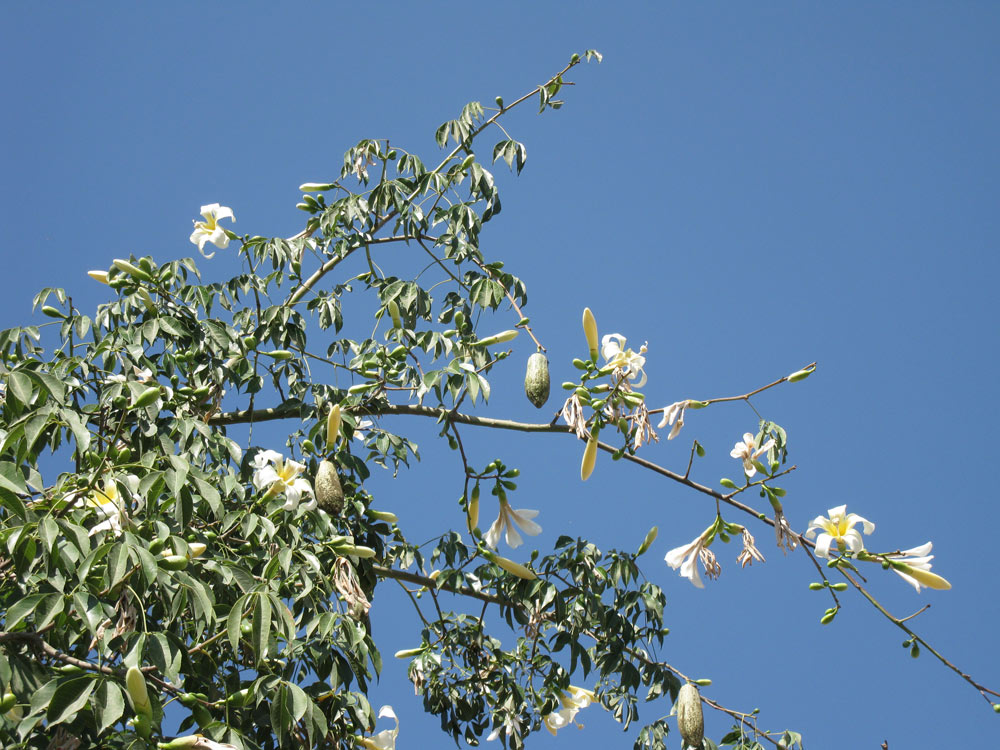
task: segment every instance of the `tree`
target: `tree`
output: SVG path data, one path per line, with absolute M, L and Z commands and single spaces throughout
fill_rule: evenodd
M 711 545 L 738 539 L 744 566 L 762 558 L 749 525 L 762 522 L 785 550 L 802 546 L 831 600 L 822 622 L 836 618 L 842 593 L 854 589 L 903 631 L 914 656 L 923 649 L 955 669 L 902 619 L 890 615 L 867 590 L 858 568 L 892 570 L 917 589 L 949 587 L 930 567 L 930 547 L 874 553 L 863 546 L 871 524 L 839 507 L 815 519 L 804 538 L 784 521 L 780 478 L 788 474 L 786 431 L 766 417 L 731 450 L 743 477 L 713 489 L 690 478 L 702 446 L 695 439 L 684 474 L 661 467 L 641 455 L 651 441 L 678 437 L 687 413 L 808 378 L 812 364 L 744 394 L 649 409 L 643 396 L 645 353 L 618 334 L 600 335 L 595 317 L 584 308 L 576 381 L 563 384 L 566 398 L 553 421 L 533 424 L 474 415 L 475 406 L 491 397 L 491 372 L 517 361 L 511 342 L 531 339 L 524 389 L 536 407 L 550 400 L 548 361 L 527 317 L 525 284 L 480 250 L 480 231 L 502 209 L 495 181 L 474 148 L 496 125 L 503 133 L 491 156 L 520 173 L 527 150 L 500 125 L 504 114 L 528 101 L 557 110 L 568 70 L 601 56 L 592 50 L 516 101 L 489 109 L 474 101 L 435 133 L 444 154 L 435 168 L 387 141 L 364 140 L 346 153 L 339 180 L 302 185 L 306 229 L 289 239 L 234 235 L 230 208 L 206 205 L 190 239 L 204 255 L 207 245 L 238 251 L 246 270 L 223 283 L 203 283 L 194 260 L 120 259 L 91 275 L 118 295 L 90 318 L 60 289 L 43 289 L 35 299 L 56 332 L 29 325 L 0 332 L 4 385 L 0 477 L 0 575 L 0 685 L 4 690 L 0 734 L 6 747 L 393 747 L 397 730 L 378 728 L 367 693 L 383 662 L 367 617 L 378 587 L 390 579 L 407 583 L 422 624 L 419 645 L 400 654 L 425 705 L 450 735 L 474 745 L 487 736 L 516 748 L 543 726 L 554 733 L 598 702 L 627 727 L 638 719 L 641 702 L 667 698 L 685 744 L 701 744 L 701 704 L 730 714 L 735 724 L 718 744 L 743 748 L 802 745 L 797 733 L 760 731 L 755 716 L 718 705 L 659 655 L 667 632 L 663 590 L 642 575 L 638 562 L 656 535 L 655 527 L 635 552 L 607 549 L 564 535 L 548 555 L 507 552 L 536 531 L 535 512 L 512 508 L 518 469 L 467 453 L 462 435 L 471 428 L 559 434 L 581 441 L 583 481 L 609 453 L 715 499 L 717 512 L 703 533 L 669 553 L 665 562 L 698 587 L 720 571 Z M 388 414 L 433 422 L 460 460 L 463 511 L 430 546 L 414 544 L 366 487 L 373 465 L 401 472 L 418 453 L 414 441 L 373 421 Z M 253 442 L 253 425 L 292 425 L 283 454 Z M 663 747 L 673 720 L 663 715 L 636 731 L 635 747 Z M 480 523 L 480 498 L 487 488 L 500 505 L 496 521 Z M 181 716 L 180 739 L 162 733 L 164 711 Z M 392 246 L 408 247 L 422 262 L 387 255 Z M 366 261 L 360 274 L 343 275 L 349 257 Z M 517 636 L 507 649 L 495 634 L 505 627 Z M 986 699 L 998 694 L 960 672 Z M 498 326 L 492 314 L 515 316 Z

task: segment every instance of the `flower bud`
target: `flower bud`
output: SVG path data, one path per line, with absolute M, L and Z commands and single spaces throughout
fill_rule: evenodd
M 122 259 L 115 259 L 113 262 L 113 266 L 119 270 L 137 279 L 145 281 L 151 281 L 153 280 L 150 274 L 143 270 Z
M 648 532 L 636 553 L 636 556 L 639 556 L 646 552 L 656 538 L 658 533 L 658 526 L 653 526 Z
M 478 526 L 479 508 L 480 489 L 477 483 L 473 488 L 467 508 L 467 524 L 470 532 L 474 531 Z
M 588 441 L 583 455 L 580 472 L 582 481 L 586 481 L 590 476 L 594 469 L 596 461 L 598 443 L 597 438 L 592 436 Z
M 103 284 L 108 284 L 108 271 L 92 270 L 87 272 L 88 276 L 97 281 Z
M 797 382 L 803 380 L 813 373 L 815 369 L 815 365 L 810 367 L 797 371 L 788 376 L 787 377 L 788 382 Z
M 424 649 L 422 648 L 413 648 L 400 650 L 394 654 L 395 658 L 409 658 L 418 655 L 422 653 Z
M 336 183 L 305 183 L 299 186 L 298 190 L 305 193 L 312 192 L 324 192 L 332 190 L 336 187 Z
M 598 357 L 598 330 L 594 316 L 589 307 L 584 309 L 582 323 L 587 342 L 590 355 L 592 361 L 596 362 Z
M 533 580 L 537 578 L 536 574 L 524 566 L 511 560 L 495 554 L 486 550 L 482 550 L 483 554 L 487 559 L 496 564 L 509 573 L 524 580 Z
M 341 421 L 341 408 L 339 404 L 336 404 L 331 407 L 327 420 L 326 442 L 327 450 L 332 450 L 335 446 L 338 438 Z
M 737 487 L 735 483 L 730 479 L 726 478 L 722 478 L 720 481 L 720 485 L 727 488 L 731 489 L 735 489 Z
M 387 310 L 393 323 L 393 327 L 397 329 L 402 328 L 402 324 L 400 312 L 398 305 L 395 300 L 390 300 L 387 304 Z
M 490 346 L 501 343 L 505 343 L 510 341 L 517 337 L 519 331 L 515 329 L 511 329 L 486 337 L 474 343 L 479 346 Z
M 294 353 L 288 350 L 274 350 L 269 352 L 260 352 L 262 355 L 271 357 L 277 360 L 287 360 L 295 357 Z
M 677 726 L 685 747 L 702 749 L 704 736 L 704 720 L 699 692 L 696 686 L 689 683 L 682 686 L 679 692 L 676 705 L 677 711 Z
M 377 521 L 381 521 L 389 523 L 398 523 L 398 518 L 393 512 L 373 510 L 369 508 L 365 511 L 365 515 L 370 518 Z
M 182 750 L 185 748 L 191 748 L 196 747 L 201 737 L 196 734 L 176 738 L 167 742 L 158 742 L 156 747 L 162 750 Z
M 188 558 L 192 559 L 202 556 L 207 549 L 207 545 L 199 542 L 188 543 Z
M 144 676 L 138 667 L 134 666 L 128 668 L 126 675 L 126 685 L 129 698 L 134 710 L 138 715 L 147 717 L 147 720 L 152 714 L 152 707 L 148 695 L 146 682 Z

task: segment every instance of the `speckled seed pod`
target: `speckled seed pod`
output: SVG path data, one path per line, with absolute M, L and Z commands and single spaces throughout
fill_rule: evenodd
M 695 748 L 699 750 L 703 747 L 704 729 L 704 721 L 699 690 L 692 684 L 688 683 L 682 686 L 679 692 L 677 702 L 677 725 L 683 741 L 683 748 Z
M 344 503 L 344 493 L 334 464 L 326 459 L 320 463 L 315 480 L 315 488 L 318 507 L 332 515 L 339 515 L 343 509 Z
M 528 358 L 525 381 L 525 390 L 527 397 L 532 404 L 538 408 L 542 407 L 548 399 L 550 391 L 550 380 L 547 356 L 537 351 Z

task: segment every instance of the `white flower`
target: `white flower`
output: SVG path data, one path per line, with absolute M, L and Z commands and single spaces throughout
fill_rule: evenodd
M 103 482 L 103 490 L 94 489 L 86 498 L 86 506 L 95 508 L 103 520 L 91 528 L 88 535 L 92 536 L 102 531 L 110 531 L 115 537 L 120 536 L 123 530 L 123 523 L 127 523 L 127 501 L 122 497 L 117 483 L 114 479 L 106 477 Z M 139 481 L 135 475 L 127 475 L 118 479 L 125 484 L 131 495 L 131 500 L 136 503 L 136 510 L 141 509 L 143 502 L 142 498 L 136 494 L 138 489 Z
M 371 430 L 374 426 L 373 420 L 367 419 L 361 419 L 355 426 L 352 439 L 363 441 L 367 438 L 367 431 Z
M 583 725 L 575 721 L 575 717 L 579 710 L 587 707 L 592 703 L 597 701 L 596 695 L 591 691 L 570 685 L 567 692 L 563 692 L 559 697 L 562 708 L 545 716 L 543 720 L 546 727 L 554 736 L 558 730 L 574 722 L 581 729 Z
M 302 495 L 307 493 L 312 499 L 302 507 L 309 511 L 317 505 L 313 489 L 307 480 L 298 476 L 305 469 L 304 465 L 289 459 L 284 459 L 281 454 L 270 450 L 258 452 L 254 457 L 255 472 L 252 483 L 259 489 L 268 489 L 265 498 L 273 497 L 283 492 L 286 498 L 284 509 L 293 512 L 298 506 Z
M 200 212 L 205 221 L 194 221 L 194 230 L 190 237 L 190 241 L 198 246 L 199 251 L 207 258 L 213 257 L 214 253 L 206 254 L 203 249 L 205 245 L 210 242 L 220 249 L 226 248 L 229 242 L 229 238 L 225 230 L 216 223 L 225 218 L 232 219 L 235 223 L 235 219 L 232 209 L 215 203 L 202 206 Z
M 864 533 L 869 536 L 874 530 L 875 524 L 853 513 L 846 514 L 846 504 L 828 510 L 829 517 L 818 516 L 811 521 L 805 537 L 812 539 L 816 531 L 823 531 L 816 540 L 815 551 L 819 557 L 829 558 L 831 545 L 836 541 L 838 550 L 842 551 L 849 550 L 855 554 L 863 550 L 863 540 L 860 532 L 853 528 L 859 522 L 863 524 Z
M 684 413 L 688 403 L 687 399 L 673 404 L 663 408 L 663 417 L 657 426 L 659 430 L 668 425 L 673 425 L 667 439 L 671 440 L 677 436 L 684 424 Z
M 951 588 L 950 583 L 942 577 L 929 572 L 932 566 L 930 562 L 934 556 L 929 554 L 932 549 L 932 542 L 928 542 L 921 546 L 893 554 L 885 555 L 887 559 L 891 560 L 892 570 L 913 586 L 919 594 L 922 585 L 931 588 L 946 590 Z M 907 566 L 902 569 L 896 564 Z
M 378 718 L 387 717 L 395 721 L 395 728 L 391 730 L 383 730 L 377 734 L 370 738 L 358 738 L 361 745 L 369 750 L 395 750 L 396 739 L 399 729 L 399 721 L 391 706 L 385 705 L 379 710 Z
M 666 554 L 665 561 L 668 566 L 675 570 L 679 567 L 681 576 L 689 579 L 696 588 L 704 588 L 697 566 L 698 560 L 704 544 L 703 535 L 698 537 L 689 544 L 673 549 Z
M 631 382 L 639 378 L 638 382 L 634 383 L 635 387 L 642 387 L 646 382 L 647 378 L 643 369 L 646 361 L 644 355 L 647 349 L 645 343 L 640 349 L 638 354 L 629 349 L 625 349 L 626 338 L 622 335 L 617 333 L 613 333 L 602 336 L 602 354 L 609 365 L 624 371 Z
M 734 458 L 742 459 L 745 473 L 748 478 L 753 476 L 757 473 L 757 469 L 752 462 L 774 445 L 773 438 L 768 440 L 761 446 L 757 447 L 754 435 L 750 433 L 745 433 L 743 437 L 743 442 L 737 442 L 730 455 Z
M 532 536 L 540 534 L 543 529 L 531 519 L 538 515 L 539 511 L 523 509 L 514 511 L 506 500 L 500 500 L 500 511 L 498 517 L 485 534 L 484 539 L 488 546 L 496 549 L 501 534 L 506 532 L 505 536 L 508 545 L 515 548 L 522 544 L 522 539 L 517 530 L 517 526 L 525 533 Z

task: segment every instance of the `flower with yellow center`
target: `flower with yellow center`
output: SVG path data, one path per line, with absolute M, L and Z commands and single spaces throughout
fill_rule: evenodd
M 202 206 L 200 212 L 205 221 L 194 221 L 194 230 L 190 237 L 190 241 L 198 246 L 199 250 L 204 257 L 209 258 L 214 257 L 214 252 L 207 255 L 204 251 L 204 245 L 210 242 L 220 249 L 225 249 L 230 241 L 225 229 L 217 225 L 219 221 L 227 217 L 235 222 L 235 218 L 232 209 L 215 203 Z
M 357 738 L 360 745 L 368 750 L 395 750 L 395 744 L 399 729 L 399 721 L 391 706 L 388 705 L 381 707 L 378 718 L 387 717 L 395 720 L 395 728 L 391 730 L 383 730 L 370 738 Z
M 86 498 L 86 505 L 96 509 L 99 515 L 105 519 L 92 527 L 88 535 L 92 536 L 103 531 L 110 531 L 115 537 L 120 536 L 123 530 L 123 524 L 127 522 L 127 514 L 128 502 L 122 497 L 117 481 L 107 476 L 102 482 L 103 490 L 95 488 Z M 137 509 L 142 507 L 142 499 L 136 493 L 138 489 L 139 480 L 134 474 L 119 478 L 126 486 L 132 496 L 132 500 L 137 503 Z
M 639 389 L 646 383 L 647 377 L 643 369 L 646 359 L 644 355 L 647 349 L 646 345 L 641 346 L 638 353 L 625 348 L 626 337 L 616 332 L 602 337 L 602 343 L 601 352 L 609 366 L 622 370 L 625 374 L 629 381 L 639 381 L 632 384 Z
M 303 494 L 309 495 L 311 500 L 302 507 L 306 510 L 310 510 L 316 506 L 316 500 L 313 489 L 307 479 L 298 476 L 306 469 L 304 465 L 290 459 L 286 459 L 275 451 L 267 450 L 257 453 L 254 457 L 255 472 L 252 483 L 259 489 L 266 490 L 264 498 L 269 499 L 283 493 L 286 499 L 284 510 L 293 512 L 298 506 Z
M 815 552 L 818 557 L 830 558 L 830 548 L 836 543 L 837 550 L 841 552 L 849 551 L 853 554 L 863 551 L 864 545 L 861 533 L 853 527 L 858 523 L 862 523 L 864 534 L 869 535 L 875 530 L 875 524 L 855 514 L 846 514 L 846 504 L 828 510 L 828 517 L 819 516 L 811 521 L 805 537 L 812 539 L 817 531 L 822 531 L 816 541 Z
M 561 709 L 546 715 L 543 719 L 545 726 L 551 734 L 556 735 L 557 731 L 571 723 L 575 723 L 578 728 L 583 728 L 583 725 L 575 721 L 575 717 L 579 710 L 597 702 L 597 696 L 591 691 L 570 685 L 566 692 L 562 693 L 559 697 Z

